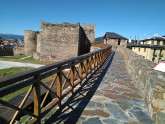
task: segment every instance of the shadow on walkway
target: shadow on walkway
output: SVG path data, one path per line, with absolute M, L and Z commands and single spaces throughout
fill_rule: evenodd
M 113 60 L 114 54 L 116 53 L 112 52 L 110 55 L 100 68 L 85 81 L 79 89 L 75 92 L 71 96 L 55 113 L 45 122 L 47 124 L 54 123 L 58 124 L 62 122 L 62 123 L 69 124 L 71 123 L 74 124 L 80 119 L 81 119 L 80 117 L 83 111 L 86 107 L 95 93 L 101 82 L 103 78 L 111 64 Z

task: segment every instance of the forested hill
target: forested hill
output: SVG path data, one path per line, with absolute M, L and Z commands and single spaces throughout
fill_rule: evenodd
M 0 33 L 0 37 L 2 37 L 4 39 L 22 39 L 23 40 L 24 39 L 24 35 L 20 35 L 12 34 L 8 34 Z

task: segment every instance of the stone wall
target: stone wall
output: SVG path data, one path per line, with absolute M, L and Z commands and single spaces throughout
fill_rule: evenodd
M 127 41 L 129 40 L 121 39 L 120 42 L 120 46 L 127 47 Z
M 56 24 L 46 23 L 42 21 L 41 24 L 41 31 L 38 35 L 37 38 L 37 51 L 39 54 L 41 61 L 42 59 L 53 60 L 61 60 L 77 56 L 78 55 L 78 51 L 79 35 L 80 25 L 79 23 L 75 24 L 70 24 L 66 23 L 60 24 Z
M 12 56 L 23 55 L 24 53 L 24 47 L 18 47 L 10 48 L 2 47 L 4 48 L 0 47 L 0 56 Z
M 13 56 L 14 55 L 13 48 L 10 48 L 0 47 L 0 56 Z
M 132 76 L 132 77 L 135 82 L 136 86 L 141 92 L 146 105 L 149 113 L 152 118 L 155 122 L 157 124 L 163 124 L 165 121 L 164 119 L 165 115 L 165 73 L 154 70 L 153 71 L 153 67 L 156 65 L 154 63 L 148 60 L 144 59 L 143 58 L 143 57 L 137 54 L 126 48 L 118 46 L 117 49 L 121 54 L 123 54 L 126 63 L 127 63 L 126 65 L 129 72 Z
M 92 42 L 94 42 L 95 38 L 95 25 L 91 25 L 91 27 L 89 24 L 85 25 L 83 23 L 83 27 L 80 26 L 80 23 L 73 24 L 67 23 L 57 24 L 47 23 L 43 21 L 41 21 L 41 32 L 27 31 L 25 31 L 25 36 L 26 34 L 25 40 L 27 41 L 31 39 L 32 40 L 27 43 L 25 41 L 26 45 L 24 46 L 26 46 L 25 50 L 31 53 L 33 52 L 33 57 L 37 59 L 44 60 L 62 60 L 77 56 L 86 53 L 90 52 L 91 41 Z M 30 44 L 35 47 L 35 45 L 36 45 L 36 51 L 35 53 L 35 49 L 29 49 Z M 33 43 L 37 43 L 35 44 L 31 44 Z
M 89 36 L 88 38 L 83 28 L 81 27 L 80 26 L 79 37 L 79 42 L 78 55 L 80 55 L 90 52 L 91 40 L 90 42 Z
M 13 48 L 14 56 L 23 55 L 24 53 L 24 47 L 15 47 Z
M 25 55 L 33 55 L 33 52 L 36 52 L 37 40 L 37 36 L 38 32 L 36 31 L 29 30 L 25 30 L 24 33 L 24 51 Z
M 120 40 L 120 46 L 127 47 L 127 40 L 123 39 L 109 39 L 107 40 L 107 44 L 112 45 L 118 45 L 119 40 Z M 105 39 L 104 38 L 104 40 L 105 40 Z
M 118 40 L 120 39 L 108 39 L 107 42 L 107 44 L 112 45 L 118 45 Z
M 83 22 L 82 27 L 87 37 L 91 43 L 94 43 L 95 41 L 95 24 L 89 25 L 90 24 L 85 25 Z

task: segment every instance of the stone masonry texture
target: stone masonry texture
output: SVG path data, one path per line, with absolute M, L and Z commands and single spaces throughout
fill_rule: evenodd
M 40 32 L 30 31 L 25 31 L 25 55 L 30 55 L 34 54 L 34 55 L 36 59 L 45 60 L 62 60 L 78 56 L 79 55 L 90 52 L 90 47 L 92 42 L 94 42 L 95 36 L 95 26 L 94 24 L 90 25 L 89 24 L 81 26 L 80 27 L 80 23 L 73 24 L 67 23 L 57 24 L 47 23 L 43 21 L 41 21 L 41 30 Z
M 42 40 L 38 41 L 40 45 L 40 57 L 42 58 L 51 57 L 49 58 L 60 59 L 65 59 L 77 56 L 78 54 L 78 50 L 79 34 L 79 30 L 80 26 L 79 23 L 75 24 L 70 24 L 66 23 L 62 24 L 56 24 L 54 25 L 47 23 L 42 22 L 41 25 L 41 30 L 40 34 L 39 34 Z M 37 48 L 39 48 L 38 46 Z
M 19 55 L 23 55 L 24 53 L 24 47 L 20 47 L 8 48 L 4 47 L 3 49 L 1 46 L 0 51 L 0 56 L 11 56 L 15 55 L 13 56 Z
M 132 56 L 136 57 L 138 62 L 136 66 L 141 64 L 139 63 L 148 62 L 140 57 L 133 53 L 128 49 L 118 46 L 114 46 L 111 54 L 100 68 L 85 81 L 82 85 L 77 87 L 72 96 L 71 94 L 62 101 L 62 105 L 60 108 L 56 107 L 51 110 L 46 116 L 42 118 L 42 122 L 47 124 L 51 123 L 54 124 L 59 123 L 73 124 L 71 123 L 84 124 L 154 124 L 152 123 L 159 124 L 164 124 L 165 120 L 165 115 L 163 111 L 163 107 L 159 107 L 162 109 L 155 109 L 154 106 L 148 107 L 149 102 L 146 100 L 150 99 L 143 92 L 151 92 L 151 87 L 146 86 L 145 91 L 143 91 L 143 87 L 141 87 L 139 83 L 144 80 L 143 78 L 148 79 L 153 86 L 153 84 L 159 89 L 154 89 L 152 94 L 149 96 L 151 100 L 156 100 L 161 101 L 156 104 L 154 101 L 151 101 L 153 105 L 157 105 L 163 106 L 163 100 L 164 96 L 162 96 L 162 92 L 163 84 L 161 81 L 163 77 L 162 73 L 158 73 L 155 77 L 149 78 L 149 75 L 140 79 L 136 79 L 137 73 L 143 74 L 145 76 L 145 72 L 139 72 L 137 68 L 135 69 L 136 71 L 131 73 L 128 67 L 130 66 L 131 69 L 133 69 L 133 65 L 128 65 L 126 58 L 125 52 L 129 52 L 129 58 L 134 60 Z M 145 63 L 149 66 L 154 66 L 154 64 L 150 63 Z M 28 122 L 31 118 L 27 118 L 24 123 Z M 154 71 L 152 70 L 151 76 L 154 76 Z M 145 71 L 148 72 L 148 69 L 145 68 Z M 153 83 L 157 80 L 160 82 Z M 4 116 L 9 117 L 10 115 Z M 145 85 L 150 85 L 146 83 Z M 153 113 L 149 110 L 151 109 Z M 154 80 L 155 78 L 159 79 Z M 3 110 L 3 107 L 0 108 Z M 18 100 L 14 101 L 17 102 Z
M 25 30 L 24 33 L 24 51 L 25 55 L 33 55 L 33 52 L 36 52 L 37 40 L 37 34 L 38 32 L 30 30 Z
M 107 40 L 107 44 L 115 46 L 118 45 L 119 40 L 120 40 L 120 46 L 125 47 L 127 47 L 127 40 L 123 39 L 109 39 Z
M 130 50 L 129 49 L 118 46 L 117 51 L 121 54 L 123 55 L 124 59 L 127 64 L 126 65 L 127 68 L 129 73 L 131 74 L 132 78 L 135 82 L 136 88 L 137 88 L 141 91 L 143 100 L 144 100 L 148 111 L 150 116 L 154 120 L 156 124 L 161 124 L 165 123 L 165 119 L 164 121 L 165 115 L 165 73 L 154 70 L 153 68 L 155 65 L 154 63 L 150 61 L 143 58 L 142 56 L 138 55 Z
M 125 61 L 121 53 L 117 51 L 112 53 L 102 66 L 86 81 L 83 84 L 73 95 L 65 99 L 64 100 L 62 105 L 59 110 L 49 112 L 54 114 L 47 114 L 42 120 L 43 123 L 52 123 L 54 124 L 59 123 L 73 124 L 71 123 L 82 124 L 152 124 L 155 122 L 151 118 L 148 113 L 147 108 L 143 100 L 141 92 L 136 88 L 135 84 L 127 70 Z

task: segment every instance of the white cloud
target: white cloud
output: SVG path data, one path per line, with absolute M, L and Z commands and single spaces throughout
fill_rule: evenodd
M 159 34 L 153 34 L 154 38 L 155 37 L 159 36 Z

